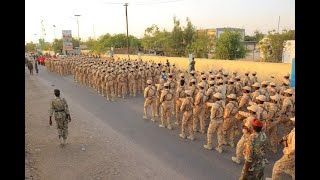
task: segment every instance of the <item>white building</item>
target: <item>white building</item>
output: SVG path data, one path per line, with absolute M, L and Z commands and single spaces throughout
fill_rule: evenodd
M 282 62 L 285 63 L 292 63 L 292 59 L 295 58 L 295 40 L 288 40 L 284 42 L 284 46 L 282 56 Z

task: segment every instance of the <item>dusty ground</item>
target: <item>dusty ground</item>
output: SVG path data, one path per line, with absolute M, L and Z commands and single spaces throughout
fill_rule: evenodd
M 26 139 L 25 168 L 25 179 L 46 180 L 78 180 L 113 179 L 186 179 L 185 177 L 168 168 L 158 160 L 146 152 L 138 146 L 129 141 L 124 137 L 116 132 L 105 123 L 102 123 L 101 120 L 78 105 L 74 105 L 70 99 L 68 103 L 73 104 L 72 112 L 72 117 L 73 121 L 69 124 L 69 143 L 64 147 L 59 146 L 58 136 L 54 120 L 52 128 L 48 123 L 48 105 L 52 92 L 42 84 L 37 81 L 35 76 L 31 77 L 26 75 L 25 104 L 26 117 L 25 122 Z

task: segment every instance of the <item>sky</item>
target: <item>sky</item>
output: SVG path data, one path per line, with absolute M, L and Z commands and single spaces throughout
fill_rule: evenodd
M 35 41 L 42 37 L 42 29 L 41 20 L 45 31 L 45 42 L 52 42 L 54 38 L 62 38 L 62 30 L 71 30 L 74 38 L 78 39 L 78 34 L 77 17 L 73 16 L 80 13 L 79 22 L 79 34 L 81 39 L 85 40 L 89 37 L 97 38 L 101 35 L 108 33 L 113 34 L 122 33 L 126 33 L 126 20 L 124 3 L 128 3 L 128 19 L 129 35 L 133 35 L 139 38 L 143 37 L 144 30 L 154 24 L 158 25 L 160 29 L 165 29 L 171 31 L 173 27 L 173 17 L 175 16 L 179 19 L 182 26 L 186 26 L 186 18 L 188 17 L 197 29 L 229 27 L 245 29 L 246 35 L 252 35 L 256 29 L 266 34 L 270 30 L 278 28 L 278 21 L 280 15 L 280 21 L 279 30 L 286 29 L 295 29 L 295 0 L 25 0 L 25 42 Z

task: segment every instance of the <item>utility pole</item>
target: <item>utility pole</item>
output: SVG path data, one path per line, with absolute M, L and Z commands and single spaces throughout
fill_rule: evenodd
M 44 48 L 45 42 L 45 34 L 46 36 L 44 25 L 43 24 L 43 20 L 41 20 L 41 26 L 42 32 L 41 45 L 41 52 Z
M 128 60 L 129 58 L 129 44 L 128 29 L 128 20 L 127 9 L 128 3 L 124 3 L 126 4 L 123 6 L 125 6 L 126 20 L 127 35 L 127 48 Z
M 56 38 L 55 27 L 57 26 L 53 25 L 54 29 L 54 41 Z
M 280 21 L 280 17 L 279 15 L 278 24 L 278 32 L 279 34 L 279 29 Z
M 78 33 L 78 37 L 79 43 L 78 50 L 79 54 L 77 55 L 80 55 L 80 51 L 81 53 L 80 48 L 80 41 L 79 28 L 79 17 L 82 15 L 73 15 L 77 17 Z

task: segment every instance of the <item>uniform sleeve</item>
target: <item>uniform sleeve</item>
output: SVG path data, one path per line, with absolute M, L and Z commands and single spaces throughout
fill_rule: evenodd
M 180 111 L 184 111 L 185 105 L 186 105 L 188 100 L 186 99 L 185 98 L 182 102 L 182 104 L 180 108 Z
M 211 108 L 211 112 L 210 119 L 214 119 L 216 116 L 216 112 L 218 110 L 212 107 Z
M 245 96 L 241 96 L 243 97 L 241 98 L 239 104 L 239 108 L 241 108 L 245 105 L 246 101 L 246 100 Z
M 293 132 L 291 132 L 288 136 L 287 140 L 288 146 L 289 147 L 285 147 L 284 150 L 284 154 L 288 154 L 287 155 L 291 154 L 295 154 L 295 133 Z
M 227 105 L 224 111 L 224 116 L 222 117 L 227 118 L 229 117 L 231 112 L 231 108 L 232 108 L 230 104 L 227 104 Z
M 207 90 L 205 95 L 208 97 L 211 95 L 212 91 L 212 89 L 209 89 Z
M 65 110 L 66 114 L 70 114 L 67 102 L 65 99 L 63 99 L 65 104 Z
M 149 88 L 147 86 L 144 91 L 144 98 L 147 98 L 147 92 Z
M 286 100 L 283 102 L 283 105 L 280 111 L 282 115 L 284 113 L 285 113 L 289 104 Z
M 195 98 L 195 103 L 193 104 L 198 105 L 200 103 L 200 99 L 198 93 Z
M 245 147 L 244 152 L 245 152 L 244 155 L 244 159 L 248 162 L 252 162 L 253 158 L 253 151 L 252 140 L 253 142 L 252 136 L 250 136 L 246 143 L 244 149 Z
M 52 116 L 54 111 L 53 106 L 53 99 L 50 103 L 49 112 L 49 116 Z

